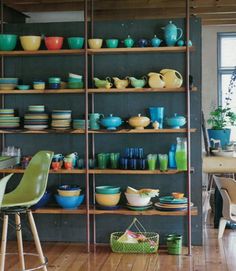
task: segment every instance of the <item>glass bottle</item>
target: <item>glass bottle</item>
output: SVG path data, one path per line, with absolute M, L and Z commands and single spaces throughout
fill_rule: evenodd
M 171 144 L 171 146 L 169 152 L 169 168 L 175 169 L 176 167 L 175 152 L 176 154 L 176 144 Z
M 177 170 L 187 170 L 187 140 L 186 138 L 178 137 L 175 139 L 177 140 L 176 151 L 175 157 L 177 168 Z

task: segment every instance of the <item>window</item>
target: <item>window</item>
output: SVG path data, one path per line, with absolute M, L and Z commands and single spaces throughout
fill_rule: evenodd
M 236 66 L 236 33 L 218 33 L 218 101 L 219 105 L 225 106 L 225 102 L 226 102 L 225 98 L 227 93 L 231 77 L 232 74 Z M 232 99 L 230 106 L 235 113 L 236 113 L 236 88 L 231 97 Z M 236 140 L 236 128 L 233 128 L 231 138 L 232 140 Z

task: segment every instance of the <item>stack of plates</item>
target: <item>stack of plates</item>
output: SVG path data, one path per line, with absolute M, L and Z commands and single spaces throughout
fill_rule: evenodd
M 83 119 L 73 119 L 73 129 L 85 129 L 85 120 Z M 89 122 L 88 125 L 89 127 Z
M 136 206 L 130 205 L 128 202 L 126 205 L 127 208 L 131 210 L 138 211 L 142 211 L 152 208 L 153 205 L 152 204 L 154 203 L 150 202 L 146 205 L 144 206 Z
M 14 116 L 14 109 L 0 109 L 0 129 L 18 128 L 20 125 L 20 118 Z
M 45 106 L 43 105 L 30 105 L 28 108 L 28 112 L 25 114 L 24 119 L 24 128 L 31 130 L 42 130 L 48 128 L 48 121 L 49 117 L 47 113 L 45 111 Z
M 161 211 L 180 211 L 187 210 L 187 198 L 176 199 L 171 196 L 164 196 L 166 197 L 161 197 L 159 198 L 159 202 L 155 203 L 156 210 L 157 209 Z M 191 203 L 191 208 L 193 205 L 193 203 Z
M 52 113 L 52 121 L 51 126 L 53 129 L 62 130 L 70 129 L 71 125 L 71 110 L 53 110 Z
M 0 90 L 11 90 L 15 89 L 18 84 L 18 78 L 0 78 Z

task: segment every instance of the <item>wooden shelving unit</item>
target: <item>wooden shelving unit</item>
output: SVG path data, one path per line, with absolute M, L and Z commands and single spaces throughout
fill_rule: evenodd
M 187 211 L 173 211 L 169 212 L 165 211 L 161 211 L 153 209 L 148 210 L 144 211 L 136 211 L 130 210 L 126 208 L 122 208 L 115 210 L 102 210 L 90 207 L 89 212 L 89 214 L 94 215 L 92 214 L 99 215 L 122 215 L 137 216 L 141 215 L 148 216 L 185 216 L 187 215 Z M 86 213 L 86 208 L 85 206 L 81 206 L 77 209 L 64 209 L 57 207 L 50 207 L 38 209 L 34 211 L 34 213 L 39 214 L 80 214 L 85 215 Z M 195 216 L 199 213 L 196 207 L 192 207 L 191 214 Z

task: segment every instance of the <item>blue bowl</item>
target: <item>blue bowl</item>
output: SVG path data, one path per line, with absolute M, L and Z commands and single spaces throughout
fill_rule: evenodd
M 18 78 L 0 78 L 0 84 L 14 84 L 18 85 Z
M 46 205 L 47 205 L 50 199 L 51 199 L 52 193 L 49 191 L 45 191 L 44 195 L 43 196 L 39 201 L 39 202 L 31 207 L 34 211 L 35 210 L 41 208 Z
M 84 195 L 68 197 L 66 196 L 55 195 L 56 200 L 59 206 L 60 205 L 62 208 L 67 209 L 75 209 L 82 204 L 82 203 L 84 199 Z

